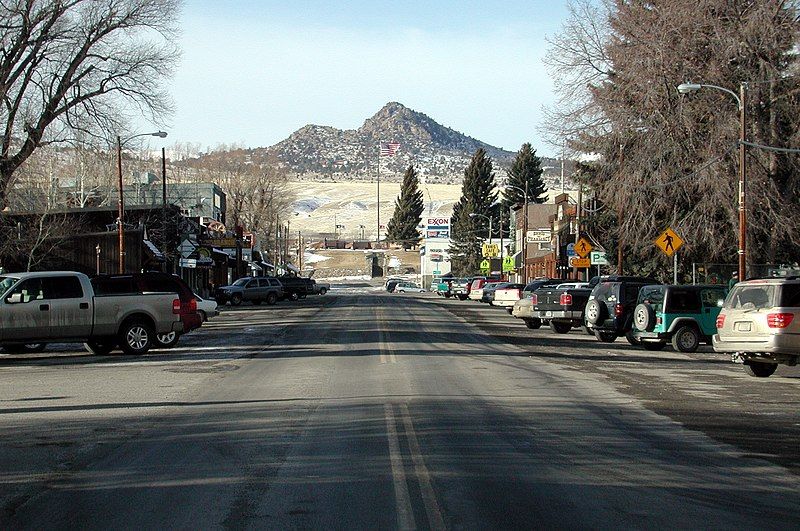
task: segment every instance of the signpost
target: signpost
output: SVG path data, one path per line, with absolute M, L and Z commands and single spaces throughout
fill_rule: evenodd
M 512 256 L 504 256 L 502 264 L 502 268 L 503 272 L 510 272 L 514 270 L 514 260 Z
M 673 276 L 674 284 L 678 284 L 678 263 L 677 250 L 683 246 L 684 240 L 669 226 L 654 242 L 657 247 L 668 257 L 673 257 L 674 274 Z
M 592 251 L 590 254 L 590 259 L 591 265 L 609 265 L 609 263 L 605 251 Z
M 593 247 L 589 241 L 582 237 L 575 243 L 574 249 L 578 256 L 582 258 L 586 258 L 590 253 L 593 249 Z
M 569 266 L 575 268 L 589 268 L 591 264 L 590 258 L 570 257 L 569 260 Z
M 426 239 L 450 239 L 450 218 L 427 218 L 426 233 Z
M 530 244 L 545 243 L 551 243 L 552 237 L 550 229 L 540 229 L 538 230 L 528 230 L 527 235 L 526 243 Z
M 484 259 L 480 264 L 480 269 L 482 273 L 488 274 L 489 271 L 491 266 L 490 262 L 488 259 Z
M 482 253 L 483 257 L 488 258 L 495 258 L 499 256 L 500 250 L 498 244 L 483 244 Z
M 569 257 L 576 256 L 575 245 L 574 243 L 569 243 L 567 246 L 567 256 Z

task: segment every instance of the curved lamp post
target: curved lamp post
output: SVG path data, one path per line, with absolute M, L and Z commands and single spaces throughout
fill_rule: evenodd
M 745 150 L 746 132 L 746 108 L 744 104 L 746 100 L 746 83 L 740 83 L 740 90 L 738 96 L 734 91 L 716 85 L 706 84 L 682 83 L 676 87 L 679 93 L 686 94 L 705 88 L 715 89 L 731 95 L 737 102 L 740 118 L 739 161 L 739 182 L 738 199 L 739 221 L 738 268 L 739 280 L 746 280 L 746 244 L 747 238 L 746 227 L 747 223 L 746 212 L 746 154 Z
M 119 274 L 125 273 L 125 255 L 124 228 L 123 224 L 124 212 L 123 183 L 121 154 L 122 156 L 122 146 L 134 138 L 145 136 L 151 136 L 165 138 L 168 134 L 162 130 L 157 132 L 137 134 L 123 139 L 117 134 L 117 160 L 118 182 L 118 190 L 119 194 L 118 203 L 118 215 L 119 257 Z
M 526 180 L 524 189 L 516 186 L 506 184 L 498 188 L 502 191 L 509 189 L 514 189 L 523 192 L 524 227 L 523 229 L 522 246 L 522 283 L 527 285 L 527 265 L 526 261 L 527 255 L 527 244 L 526 244 L 528 228 L 528 182 Z

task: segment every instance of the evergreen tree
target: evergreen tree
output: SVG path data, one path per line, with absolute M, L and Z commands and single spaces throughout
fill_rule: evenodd
M 478 273 L 482 258 L 481 240 L 488 237 L 488 218 L 494 215 L 492 205 L 496 202 L 497 196 L 495 178 L 492 161 L 483 149 L 478 149 L 473 156 L 469 165 L 466 169 L 462 186 L 462 195 L 459 201 L 454 207 L 452 223 L 452 230 L 450 251 L 454 274 L 462 276 Z
M 393 216 L 387 226 L 387 241 L 402 244 L 405 250 L 418 244 L 420 240 L 420 234 L 418 228 L 421 221 L 421 215 L 424 209 L 423 195 L 419 188 L 419 181 L 417 172 L 412 165 L 407 168 L 404 176 L 400 194 L 396 201 Z
M 547 201 L 547 189 L 542 176 L 541 159 L 536 154 L 530 143 L 525 143 L 517 153 L 511 167 L 507 172 L 507 183 L 510 187 L 506 188 L 503 195 L 503 205 L 506 209 L 514 205 L 522 205 L 524 201 L 524 193 L 526 182 L 528 189 L 528 202 L 541 204 Z

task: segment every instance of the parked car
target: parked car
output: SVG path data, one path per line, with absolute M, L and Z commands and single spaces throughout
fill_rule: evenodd
M 237 280 L 231 285 L 219 287 L 215 292 L 215 298 L 219 304 L 225 304 L 229 302 L 232 306 L 239 306 L 243 301 L 247 301 L 257 305 L 264 301 L 273 306 L 279 299 L 284 299 L 284 292 L 282 283 L 276 278 L 272 277 L 244 277 Z
M 651 278 L 615 276 L 611 277 L 602 277 L 592 291 L 585 308 L 585 317 L 588 327 L 600 342 L 614 342 L 619 336 L 625 336 L 631 344 L 638 344 L 637 340 L 632 336 L 633 318 L 634 309 L 638 303 L 638 296 L 640 288 L 644 286 L 660 284 L 657 280 Z
M 490 305 L 504 307 L 510 314 L 514 304 L 521 298 L 525 285 L 516 283 L 509 283 L 508 285 L 496 287 Z
M 314 287 L 314 294 L 323 295 L 330 291 L 331 287 L 330 283 L 322 282 L 316 282 L 315 280 Z
M 176 293 L 180 299 L 181 303 L 179 314 L 184 325 L 182 331 L 172 331 L 156 334 L 154 341 L 154 348 L 170 348 L 176 345 L 182 335 L 202 326 L 203 320 L 198 311 L 196 296 L 186 282 L 176 275 L 160 272 L 138 273 L 98 275 L 91 278 L 92 285 L 97 293 L 108 294 L 123 294 L 141 292 L 169 292 Z
M 500 280 L 498 279 L 476 278 L 472 283 L 469 291 L 468 298 L 471 300 L 482 301 L 483 292 L 487 284 L 500 282 Z
M 675 350 L 683 352 L 695 352 L 701 342 L 711 344 L 713 336 L 716 332 L 716 321 L 727 293 L 727 287 L 719 285 L 656 285 L 641 287 L 638 297 L 638 303 L 634 311 L 634 326 L 633 335 L 645 349 L 654 351 L 661 350 L 670 342 Z
M 533 315 L 532 295 L 538 289 L 544 286 L 555 286 L 564 282 L 560 279 L 543 279 L 539 278 L 529 282 L 524 288 L 520 299 L 514 304 L 511 314 L 516 318 L 522 319 L 528 328 L 533 329 L 537 329 L 541 327 L 541 319 Z
M 450 298 L 452 296 L 451 289 L 452 278 L 442 278 L 440 282 L 436 286 L 435 294 L 446 298 Z
M 195 297 L 197 306 L 197 310 L 203 322 L 207 321 L 213 317 L 219 315 L 218 304 L 214 299 L 204 299 L 195 293 Z
M 387 292 L 392 293 L 394 290 L 397 284 L 403 280 L 401 279 L 391 279 L 386 281 L 385 286 Z
M 713 335 L 713 347 L 716 352 L 731 353 L 733 361 L 742 363 L 750 376 L 767 377 L 773 374 L 780 363 L 791 366 L 800 363 L 800 276 L 787 278 L 744 281 L 733 286 L 716 321 L 717 334 Z
M 442 277 L 434 277 L 429 288 L 430 293 L 431 292 L 436 292 L 439 284 L 441 283 L 442 279 Z
M 455 297 L 462 301 L 467 299 L 469 292 L 470 286 L 475 277 L 471 278 L 457 278 L 452 280 L 451 285 L 451 294 Z
M 425 290 L 417 284 L 413 282 L 403 281 L 398 283 L 395 287 L 394 292 L 402 293 L 411 292 L 423 293 Z
M 283 299 L 293 301 L 306 298 L 308 294 L 313 294 L 315 290 L 315 281 L 309 278 L 291 275 L 287 275 L 283 276 L 277 277 L 283 289 Z
M 533 292 L 531 296 L 532 317 L 537 319 L 546 324 L 555 332 L 565 334 L 571 331 L 573 327 L 579 327 L 583 325 L 585 307 L 592 290 L 589 283 L 581 283 L 573 282 L 554 285 L 544 285 Z
M 482 296 L 479 302 L 486 303 L 491 303 L 494 298 L 495 291 L 511 285 L 512 284 L 508 282 L 496 281 L 492 281 L 484 285 Z
M 130 282 L 131 291 L 124 293 L 102 293 L 95 290 L 88 276 L 77 272 L 61 271 L 57 272 L 15 273 L 0 275 L 0 345 L 6 352 L 35 352 L 43 350 L 47 343 L 83 343 L 90 352 L 101 355 L 108 354 L 118 346 L 127 354 L 138 355 L 146 353 L 153 344 L 156 334 L 173 331 L 183 333 L 184 323 L 181 318 L 182 302 L 176 293 L 143 292 Z

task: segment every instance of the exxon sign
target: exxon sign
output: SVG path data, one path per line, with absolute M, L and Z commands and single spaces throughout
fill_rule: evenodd
M 450 218 L 427 218 L 426 232 L 425 239 L 450 239 Z

